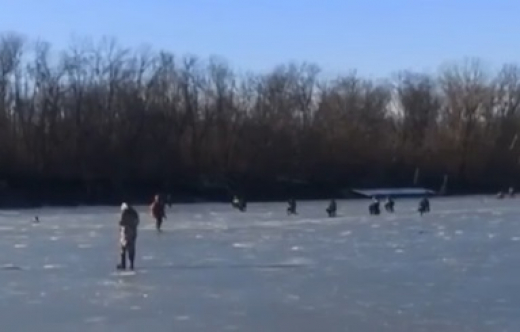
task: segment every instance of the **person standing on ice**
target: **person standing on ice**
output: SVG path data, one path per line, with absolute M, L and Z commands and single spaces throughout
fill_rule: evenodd
M 296 208 L 296 202 L 292 197 L 288 202 L 287 215 L 297 214 Z
M 166 219 L 165 206 L 164 202 L 161 197 L 160 195 L 156 195 L 150 209 L 151 209 L 151 213 L 156 222 L 156 229 L 161 232 L 161 228 L 163 220 Z
M 329 204 L 329 205 L 326 210 L 327 214 L 330 216 L 328 217 L 334 217 L 336 216 L 337 206 L 336 201 L 333 199 L 332 199 Z
M 122 203 L 121 210 L 121 214 L 119 223 L 120 229 L 120 244 L 121 248 L 120 259 L 120 264 L 116 266 L 120 270 L 125 270 L 127 257 L 130 265 L 130 269 L 134 269 L 135 256 L 136 252 L 136 243 L 139 221 L 139 216 L 136 210 L 130 206 L 126 203 Z

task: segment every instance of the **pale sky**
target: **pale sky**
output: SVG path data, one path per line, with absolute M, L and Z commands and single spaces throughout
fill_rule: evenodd
M 41 38 L 50 42 L 58 49 L 66 47 L 73 35 L 96 37 L 107 36 L 116 37 L 123 46 L 151 45 L 155 49 L 166 49 L 180 55 L 190 53 L 202 56 L 218 55 L 228 59 L 232 65 L 241 69 L 266 70 L 291 60 L 314 62 L 329 72 L 340 72 L 355 69 L 364 74 L 384 76 L 401 69 L 434 70 L 444 62 L 460 60 L 466 57 L 479 57 L 497 66 L 503 63 L 520 61 L 520 27 L 518 20 L 520 1 L 516 0 L 277 0 L 35 0 L 0 0 L 0 31 L 15 31 L 32 38 Z

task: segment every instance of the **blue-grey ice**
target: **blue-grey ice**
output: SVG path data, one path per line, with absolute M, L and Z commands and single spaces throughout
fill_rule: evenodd
M 0 211 L 0 320 L 4 331 L 114 331 L 128 332 L 197 331 L 299 332 L 334 331 L 412 331 L 443 332 L 520 331 L 520 203 L 514 199 L 497 200 L 492 197 L 469 197 L 465 198 L 431 200 L 432 213 L 420 217 L 416 212 L 417 200 L 396 200 L 395 214 L 367 215 L 368 200 L 338 201 L 338 218 L 328 218 L 325 211 L 328 202 L 299 202 L 297 216 L 286 216 L 286 203 L 251 203 L 244 214 L 225 204 L 175 205 L 170 209 L 161 234 L 157 233 L 146 207 L 137 207 L 141 215 L 136 272 L 117 273 L 119 207 L 47 208 L 32 210 Z M 40 223 L 32 223 L 35 215 L 39 216 Z

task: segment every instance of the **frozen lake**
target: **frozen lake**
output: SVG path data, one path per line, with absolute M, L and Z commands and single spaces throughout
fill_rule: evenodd
M 396 200 L 396 214 L 367 215 L 368 201 L 338 201 L 338 218 L 325 218 L 326 202 L 300 202 L 297 216 L 285 216 L 286 203 L 249 204 L 247 213 L 241 213 L 224 204 L 174 205 L 169 211 L 162 235 L 157 233 L 146 208 L 140 207 L 141 219 L 135 275 L 119 275 L 115 271 L 118 255 L 118 207 L 0 211 L 0 319 L 3 325 L 2 331 L 107 331 L 142 332 L 183 331 L 314 332 L 318 331 L 403 332 L 520 331 L 520 200 L 472 197 L 455 199 L 431 199 L 432 213 L 421 217 L 416 213 L 417 200 Z M 32 218 L 39 214 L 41 222 L 33 225 Z

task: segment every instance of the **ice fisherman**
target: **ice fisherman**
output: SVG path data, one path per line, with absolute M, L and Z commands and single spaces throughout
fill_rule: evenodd
M 120 229 L 120 246 L 121 250 L 120 255 L 120 262 L 117 266 L 117 269 L 121 270 L 125 270 L 127 265 L 126 266 L 127 257 L 132 271 L 134 266 L 136 251 L 136 243 L 139 221 L 139 215 L 135 209 L 126 203 L 122 203 L 121 208 L 121 214 L 119 223 Z
M 237 209 L 241 211 L 241 212 L 245 212 L 247 208 L 247 203 L 244 198 L 239 198 L 239 197 L 235 195 L 232 201 L 232 206 Z
M 372 202 L 369 206 L 369 213 L 372 215 L 379 215 L 380 213 L 380 202 L 376 197 L 372 197 Z
M 154 200 L 151 205 L 150 207 L 151 213 L 156 223 L 156 230 L 161 231 L 162 224 L 164 219 L 166 219 L 165 206 L 165 204 L 162 198 L 158 193 L 156 196 L 155 194 Z
M 334 217 L 336 216 L 337 208 L 337 204 L 335 200 L 333 199 L 332 199 L 329 204 L 329 205 L 326 210 L 326 211 L 329 216 L 330 217 Z
M 422 214 L 430 212 L 430 205 L 429 201 L 427 197 L 423 197 L 419 203 L 418 211 L 422 216 Z
M 233 198 L 233 199 L 231 203 L 232 207 L 238 209 L 239 205 L 240 205 L 240 201 L 238 197 L 238 196 L 235 195 Z
M 385 204 L 385 208 L 387 212 L 392 213 L 394 212 L 394 207 L 395 203 L 392 197 L 388 196 L 386 201 Z
M 287 212 L 288 215 L 297 214 L 296 208 L 297 210 L 297 205 L 295 200 L 291 198 L 290 200 L 289 198 Z

